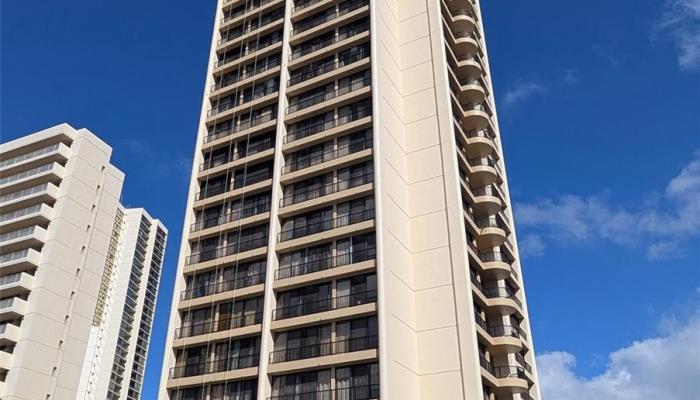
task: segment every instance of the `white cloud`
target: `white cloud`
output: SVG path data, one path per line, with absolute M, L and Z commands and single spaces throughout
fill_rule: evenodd
M 513 105 L 520 102 L 524 101 L 536 95 L 542 94 L 547 91 L 544 86 L 536 82 L 522 82 L 515 87 L 506 92 L 504 99 L 504 105 Z
M 525 230 L 525 237 L 537 233 L 542 238 L 552 239 L 562 243 L 580 243 L 587 240 L 600 239 L 626 246 L 633 246 L 644 244 L 650 259 L 675 258 L 682 256 L 683 244 L 700 232 L 700 150 L 694 154 L 694 159 L 682 169 L 680 173 L 669 182 L 664 191 L 656 200 L 635 209 L 629 209 L 611 204 L 605 196 L 581 196 L 568 194 L 553 198 L 545 198 L 531 203 L 517 204 L 515 208 L 519 225 Z M 541 244 L 540 252 L 545 248 Z
M 700 318 L 697 312 L 686 325 L 675 329 L 666 335 L 635 342 L 610 354 L 605 371 L 599 375 L 588 378 L 579 376 L 575 372 L 576 357 L 566 352 L 550 352 L 537 356 L 537 365 L 543 398 L 549 400 L 631 400 L 646 399 L 687 400 L 697 398 L 700 388 Z
M 521 256 L 527 258 L 533 258 L 538 257 L 543 255 L 546 246 L 545 242 L 540 235 L 536 234 L 527 234 L 518 240 L 518 245 L 519 251 Z
M 667 0 L 665 4 L 665 10 L 658 25 L 659 30 L 667 35 L 674 41 L 679 53 L 678 58 L 679 67 L 686 69 L 691 69 L 700 67 L 700 0 Z

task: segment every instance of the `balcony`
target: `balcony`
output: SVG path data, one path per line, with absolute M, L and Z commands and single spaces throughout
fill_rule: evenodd
M 214 72 L 219 72 L 230 69 L 228 67 L 234 64 L 239 65 L 242 63 L 248 62 L 253 56 L 258 57 L 266 56 L 270 51 L 281 47 L 282 39 L 281 36 L 267 41 L 256 43 L 248 43 L 248 46 L 242 45 L 242 49 L 239 53 L 232 56 L 222 58 L 214 63 L 215 68 Z
M 223 51 L 235 44 L 239 44 L 243 40 L 247 40 L 257 35 L 263 35 L 269 33 L 269 31 L 280 27 L 284 22 L 284 8 L 279 8 L 268 14 L 264 14 L 260 17 L 256 16 L 245 20 L 243 24 L 231 29 L 220 37 L 217 43 L 217 51 Z
M 41 259 L 41 253 L 33 249 L 24 249 L 7 253 L 3 252 L 0 256 L 0 271 L 3 273 L 12 273 L 33 270 L 39 267 Z
M 30 169 L 45 164 L 54 162 L 63 163 L 68 160 L 70 153 L 70 149 L 65 143 L 57 143 L 33 151 L 0 161 L 0 173 L 4 176 L 8 176 L 19 172 L 23 170 Z
M 240 316 L 236 316 L 217 320 L 209 320 L 202 322 L 183 326 L 175 330 L 175 339 L 180 339 L 204 335 L 219 332 L 225 332 L 234 329 L 236 329 L 261 324 L 262 322 L 263 312 L 259 312 Z
M 483 215 L 493 215 L 501 211 L 504 206 L 500 192 L 493 185 L 475 188 L 469 188 L 474 198 L 474 202 L 473 207 L 476 213 Z
M 380 394 L 379 385 L 367 385 L 365 386 L 352 386 L 344 388 L 339 388 L 327 390 L 303 392 L 292 394 L 272 396 L 267 398 L 269 400 L 380 400 Z
M 513 261 L 505 253 L 489 251 L 491 252 L 477 252 L 479 258 L 483 266 L 484 273 L 489 277 L 489 280 L 499 280 L 511 278 L 517 282 L 518 275 L 512 266 Z
M 251 65 L 242 66 L 234 73 L 229 73 L 215 78 L 216 83 L 211 86 L 209 96 L 213 99 L 223 95 L 224 92 L 229 92 L 229 90 L 224 91 L 221 89 L 233 89 L 251 83 L 245 81 L 257 76 L 256 81 L 265 79 L 279 72 L 277 67 L 281 65 L 281 56 L 279 54 L 266 57 L 262 60 L 258 60 Z M 271 73 L 265 73 L 269 71 Z M 240 83 L 240 85 L 235 84 Z
M 9 370 L 13 365 L 13 354 L 2 350 L 0 350 L 0 370 Z
M 25 228 L 34 225 L 45 225 L 49 223 L 53 214 L 53 210 L 50 206 L 43 204 L 35 204 L 26 208 L 15 210 L 4 214 L 0 214 L 0 228 L 4 232 Z
M 293 49 L 289 57 L 290 61 L 290 68 L 293 68 L 304 62 L 310 62 L 313 58 L 317 60 L 330 51 L 341 51 L 369 37 L 369 22 L 353 27 L 353 29 L 334 36 L 307 46 L 301 45 Z
M 236 12 L 228 13 L 222 17 L 221 22 L 221 26 L 223 29 L 223 25 L 230 23 L 233 24 L 233 21 L 247 20 L 251 17 L 255 15 L 259 15 L 263 11 L 263 7 L 271 3 L 283 3 L 279 0 L 259 0 L 257 1 L 249 1 L 244 8 Z M 224 0 L 224 8 L 228 8 L 229 4 L 233 2 L 233 0 Z M 240 18 L 244 16 L 247 18 Z
M 336 11 L 330 14 L 325 14 L 309 20 L 304 20 L 294 23 L 294 27 L 291 32 L 292 39 L 304 32 L 307 32 L 328 22 L 339 18 L 365 6 L 369 5 L 369 0 L 351 0 L 340 3 L 339 7 L 334 10 Z M 293 12 L 299 9 L 299 6 L 294 5 Z
M 298 304 L 279 307 L 273 310 L 272 315 L 273 321 L 278 321 L 324 312 L 343 309 L 374 303 L 377 301 L 377 290 L 367 291 L 334 297 L 330 297 L 313 301 L 302 301 L 302 304 Z
M 489 93 L 488 88 L 484 80 L 481 78 L 468 77 L 457 81 L 459 85 L 458 98 L 463 103 L 480 103 L 484 101 Z
M 1 300 L 0 301 L 0 320 L 4 321 L 7 320 L 11 320 L 23 317 L 26 312 L 27 302 L 19 297 L 13 297 Z
M 363 139 L 363 140 L 345 145 L 326 151 L 320 153 L 301 156 L 296 157 L 292 162 L 286 164 L 282 169 L 282 175 L 287 175 L 297 171 L 301 171 L 308 168 L 350 156 L 373 148 L 373 139 Z M 332 167 L 338 167 L 345 164 L 342 162 L 335 162 Z M 313 172 L 317 173 L 321 170 L 326 170 L 331 167 L 324 168 L 315 168 Z M 358 161 L 353 156 L 352 161 Z M 289 177 L 283 177 L 283 181 Z M 300 174 L 294 174 L 295 176 Z
M 341 181 L 321 186 L 314 186 L 280 198 L 280 207 L 284 208 L 316 199 L 320 199 L 333 194 L 343 192 L 347 190 L 356 189 L 359 193 L 364 185 L 371 185 L 374 181 L 374 172 L 363 175 L 353 177 L 346 181 Z M 284 214 L 286 210 L 280 210 L 280 214 Z M 313 204 L 315 205 L 322 202 L 318 201 Z
M 477 19 L 476 15 L 472 9 L 454 9 L 449 11 L 449 24 L 450 28 L 454 31 L 461 32 L 461 31 L 472 32 L 477 26 Z
M 483 302 L 494 311 L 503 315 L 508 315 L 516 313 L 520 315 L 520 310 L 522 309 L 522 305 L 513 290 L 507 287 L 485 287 L 476 278 L 472 273 L 471 277 L 472 287 L 487 301 Z
M 504 365 L 494 365 L 490 362 L 482 355 L 480 355 L 480 364 L 482 368 L 482 374 L 487 381 L 493 386 L 499 389 L 508 391 L 514 393 L 518 393 L 526 391 L 529 389 L 529 380 L 523 368 L 518 366 Z
M 485 102 L 480 103 L 462 103 L 460 107 L 459 107 L 462 114 L 461 123 L 462 128 L 466 131 L 479 130 L 483 130 L 489 128 L 491 123 L 491 113 Z
M 200 286 L 182 291 L 180 297 L 180 301 L 190 300 L 213 295 L 250 287 L 263 284 L 265 281 L 265 277 L 266 273 L 264 271 L 259 273 L 238 277 L 234 279 Z
M 259 363 L 259 354 L 245 356 L 231 357 L 224 359 L 195 364 L 191 364 L 177 367 L 172 367 L 170 370 L 169 378 L 174 379 L 197 376 L 216 373 L 257 367 Z
M 349 265 L 362 263 L 371 260 L 375 260 L 376 256 L 376 248 L 373 247 L 361 250 L 356 250 L 348 254 L 344 254 L 301 262 L 287 267 L 280 267 L 275 273 L 275 280 L 281 280 L 311 274 L 318 272 Z
M 368 336 L 352 338 L 330 342 L 294 347 L 273 351 L 270 354 L 270 364 L 282 363 L 287 362 L 306 359 L 322 357 L 374 349 L 378 349 L 378 336 Z
M 531 365 L 527 362 L 521 353 L 515 353 L 515 358 L 516 360 L 525 370 L 526 371 L 531 374 L 532 373 L 532 369 Z
M 335 128 L 347 125 L 367 117 L 371 117 L 372 113 L 371 108 L 363 108 L 341 114 L 329 121 L 318 121 L 308 124 L 301 125 L 298 127 L 290 128 L 284 138 L 284 143 L 286 144 L 312 136 L 321 136 L 321 138 L 325 138 L 330 135 L 317 135 L 320 133 L 326 133 Z
M 283 242 L 308 236 L 346 226 L 357 224 L 374 219 L 375 215 L 375 209 L 369 209 L 351 213 L 328 220 L 324 220 L 319 222 L 310 223 L 298 228 L 283 230 L 279 233 L 278 240 L 279 242 Z
M 16 296 L 31 291 L 34 285 L 34 277 L 26 272 L 18 272 L 0 277 L 0 297 Z
M 464 54 L 478 54 L 481 52 L 480 48 L 479 37 L 475 33 L 475 31 L 450 31 L 448 30 L 446 35 L 449 40 L 448 43 L 451 43 L 454 52 L 459 55 Z
M 30 169 L 15 173 L 11 175 L 0 178 L 0 191 L 5 193 L 24 189 L 45 183 L 50 182 L 57 184 L 59 183 L 64 172 L 64 167 L 57 163 L 48 163 Z
M 214 228 L 218 228 L 216 231 L 223 230 L 222 225 L 224 225 L 243 220 L 250 217 L 264 214 L 270 211 L 270 203 L 269 200 L 267 202 L 254 204 L 235 210 L 219 217 L 209 218 L 191 224 L 190 229 L 190 233 L 196 233 L 206 230 L 210 230 Z M 195 236 L 199 237 L 201 235 L 191 235 L 190 240 Z
M 53 204 L 58 197 L 59 193 L 58 187 L 52 183 L 46 183 L 39 185 L 14 192 L 0 195 L 0 206 L 3 213 L 19 209 L 28 207 L 36 203 L 40 203 L 41 202 Z
M 476 324 L 482 331 L 476 330 L 486 338 L 492 346 L 490 350 L 491 354 L 504 354 L 518 352 L 522 349 L 522 343 L 520 340 L 520 327 L 509 325 L 488 325 L 487 322 L 477 314 L 475 316 Z
M 317 77 L 331 78 L 330 73 L 337 70 L 347 67 L 347 69 L 358 69 L 370 63 L 368 61 L 370 55 L 370 51 L 359 51 L 344 57 L 339 57 L 339 59 L 333 59 L 312 65 L 313 68 L 303 68 L 304 72 L 295 72 L 291 73 L 288 82 L 289 89 L 287 93 L 291 94 L 295 92 L 292 87 L 311 80 Z M 367 62 L 361 63 L 361 61 L 366 60 Z
M 228 256 L 234 255 L 255 249 L 262 248 L 266 248 L 268 244 L 268 237 L 262 237 L 242 241 L 224 246 L 222 246 L 208 250 L 206 250 L 192 254 L 186 258 L 186 265 L 191 265 L 206 262 Z
M 20 336 L 20 327 L 9 323 L 0 324 L 0 346 L 4 346 L 12 344 L 16 344 L 19 340 Z
M 291 120 L 295 119 L 295 113 L 298 115 L 300 111 L 304 110 L 319 104 L 323 104 L 325 109 L 331 105 L 326 103 L 353 92 L 357 92 L 365 88 L 369 88 L 371 84 L 371 78 L 369 75 L 358 81 L 353 81 L 337 87 L 337 89 L 315 95 L 289 105 L 286 111 L 288 114 L 292 114 L 287 120 Z
M 475 158 L 467 159 L 467 164 L 470 170 L 469 179 L 470 184 L 479 187 L 489 186 L 495 183 L 499 180 L 499 172 L 497 163 L 491 156 L 487 157 Z
M 453 69 L 454 73 L 459 80 L 482 76 L 486 71 L 484 62 L 478 54 L 464 54 L 456 55 L 448 45 L 447 50 L 448 56 L 448 61 Z
M 204 137 L 204 144 L 207 144 L 221 138 L 251 130 L 257 127 L 271 127 L 275 125 L 267 123 L 276 121 L 277 113 L 275 112 L 270 112 L 251 118 L 240 121 L 230 128 L 221 130 Z
M 273 138 L 269 137 L 265 139 L 251 144 L 243 151 L 237 149 L 231 154 L 222 154 L 211 158 L 206 161 L 201 163 L 199 167 L 199 172 L 209 171 L 215 168 L 222 166 L 260 153 L 266 150 L 272 149 L 274 146 Z
M 475 223 L 479 230 L 477 237 L 476 236 L 477 247 L 482 248 L 489 248 L 498 247 L 504 243 L 505 243 L 508 233 L 508 228 L 501 218 L 497 215 L 493 215 L 484 218 L 476 219 Z
M 33 248 L 42 246 L 46 241 L 47 235 L 47 231 L 43 228 L 39 226 L 32 226 L 1 234 L 0 235 L 0 250 L 4 253 L 12 252 L 18 250 L 29 247 Z

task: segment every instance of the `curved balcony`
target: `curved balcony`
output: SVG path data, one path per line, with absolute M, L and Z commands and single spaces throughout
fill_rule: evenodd
M 465 131 L 482 130 L 487 129 L 490 124 L 490 114 L 488 108 L 482 103 L 469 103 L 461 105 L 462 113 L 461 124 L 462 122 L 462 127 Z
M 459 80 L 460 90 L 458 96 L 461 102 L 466 103 L 480 103 L 484 101 L 488 92 L 487 87 L 483 79 L 470 77 Z
M 492 252 L 479 252 L 479 258 L 482 263 L 484 274 L 489 280 L 499 280 L 506 279 L 512 276 L 514 279 L 518 277 L 511 265 L 513 261 L 507 257 L 504 253 L 490 251 Z
M 485 287 L 477 280 L 475 275 L 472 272 L 471 277 L 472 287 L 481 297 L 489 312 L 491 312 L 502 315 L 521 314 L 522 304 L 515 294 L 510 288 L 497 286 L 493 287 Z
M 496 161 L 490 157 L 483 157 L 481 158 L 474 158 L 467 160 L 467 162 L 470 168 L 469 182 L 475 186 L 480 187 L 488 186 L 498 181 L 498 174 Z M 462 151 L 467 152 L 463 148 Z
M 473 208 L 476 213 L 482 215 L 492 215 L 502 210 L 503 204 L 499 192 L 492 185 L 478 188 L 470 188 L 471 191 L 474 197 L 474 203 Z
M 497 247 L 505 243 L 507 237 L 507 233 L 506 231 L 507 227 L 500 218 L 495 215 L 483 218 L 477 219 L 476 218 L 475 223 L 480 230 L 476 239 L 478 248 L 490 248 Z
M 477 18 L 472 9 L 454 9 L 449 12 L 450 16 L 449 27 L 454 31 L 460 31 L 472 32 L 476 28 L 477 24 Z
M 479 38 L 475 35 L 473 31 L 460 31 L 452 33 L 452 36 L 454 40 L 453 49 L 456 54 L 474 54 L 479 52 Z
M 530 382 L 523 367 L 510 365 L 494 365 L 483 357 L 483 355 L 480 355 L 480 363 L 482 370 L 482 377 L 487 380 L 497 393 L 523 393 L 529 391 Z
M 474 54 L 465 54 L 463 55 L 454 55 L 456 62 L 456 68 L 455 75 L 460 79 L 466 79 L 472 77 L 477 77 L 481 76 L 484 72 L 484 68 L 481 59 L 478 55 Z
M 514 353 L 521 351 L 522 347 L 521 337 L 520 333 L 521 329 L 519 327 L 511 325 L 490 325 L 479 315 L 475 313 L 475 318 L 477 325 L 480 329 L 476 329 L 492 347 L 488 350 L 493 354 Z

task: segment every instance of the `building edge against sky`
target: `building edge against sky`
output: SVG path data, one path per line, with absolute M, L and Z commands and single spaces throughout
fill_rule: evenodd
M 0 145 L 0 396 L 4 399 L 91 399 L 96 397 L 116 399 L 139 398 L 167 232 L 166 228 L 143 209 L 126 209 L 119 202 L 125 175 L 110 163 L 112 148 L 86 129 L 75 129 L 67 124 L 61 124 Z
M 159 399 L 187 400 L 241 398 L 284 400 L 305 396 L 322 399 L 541 399 L 534 352 L 479 3 L 466 0 L 218 0 L 215 21 L 162 372 Z

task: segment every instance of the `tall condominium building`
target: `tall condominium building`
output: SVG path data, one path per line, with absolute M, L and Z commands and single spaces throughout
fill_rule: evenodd
M 63 124 L 0 145 L 0 398 L 4 400 L 67 400 L 100 398 L 105 399 L 138 399 L 140 390 L 166 236 L 165 228 L 141 209 L 126 209 L 119 204 L 124 175 L 110 163 L 111 148 L 89 131 Z
M 196 148 L 159 399 L 182 400 L 263 399 L 277 400 L 464 399 L 519 400 L 540 398 L 529 323 L 486 50 L 479 2 L 464 0 L 219 0 Z

